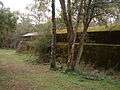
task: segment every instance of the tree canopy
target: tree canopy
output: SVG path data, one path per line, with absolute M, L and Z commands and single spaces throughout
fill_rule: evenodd
M 9 43 L 9 40 L 8 40 L 12 33 L 15 32 L 17 22 L 17 18 L 15 14 L 11 12 L 9 8 L 4 8 L 0 10 L 0 47 L 6 46 L 7 44 L 7 40 Z

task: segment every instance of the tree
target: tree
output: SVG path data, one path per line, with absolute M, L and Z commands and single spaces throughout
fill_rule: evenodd
M 17 15 L 19 18 L 17 25 L 16 32 L 17 35 L 24 34 L 24 33 L 33 32 L 35 29 L 33 22 L 29 15 L 18 13 Z
M 110 14 L 111 14 L 111 10 L 110 8 L 111 4 L 115 4 L 114 0 L 59 0 L 60 2 L 62 12 L 65 25 L 66 25 L 68 36 L 68 64 L 67 62 L 68 69 L 70 69 L 74 70 L 75 66 L 77 61 L 79 61 L 82 55 L 84 43 L 88 28 L 92 20 L 96 18 L 96 19 L 99 18 L 103 18 L 101 17 L 106 16 Z M 82 34 L 78 37 L 80 37 L 79 48 L 77 58 L 76 60 L 75 55 L 75 46 L 76 36 L 78 35 L 76 35 L 79 25 L 80 22 L 82 22 L 82 26 L 84 27 L 81 27 Z
M 114 4 L 118 4 L 118 2 L 114 2 L 111 0 L 107 1 L 109 0 L 86 0 L 82 3 L 84 4 L 83 8 L 82 12 L 83 10 L 82 15 L 83 29 L 83 31 L 81 37 L 80 36 L 81 39 L 79 43 L 79 50 L 78 54 L 77 61 L 79 61 L 82 55 L 83 50 L 84 42 L 87 32 L 89 26 L 92 20 L 95 18 L 99 20 L 104 20 L 102 21 L 106 20 L 104 18 L 105 16 L 111 18 L 110 16 L 113 15 L 111 9 L 112 8 L 114 8 Z
M 40 27 L 44 25 L 44 29 L 45 27 L 45 25 L 51 26 L 48 24 L 51 24 L 48 20 L 48 23 L 42 25 L 41 22 L 45 22 L 46 19 L 48 19 L 49 15 L 47 15 L 50 11 L 49 7 L 50 3 L 51 0 L 34 0 L 34 4 L 32 4 L 30 8 L 27 8 L 32 11 L 32 13 L 28 15 L 32 16 L 33 20 L 38 23 L 34 23 L 36 24 L 35 27 Z M 52 21 L 51 19 L 52 23 L 52 39 L 51 51 L 52 57 L 51 61 L 50 66 L 51 69 L 55 69 L 56 67 L 56 60 L 55 62 L 56 55 L 55 57 L 56 51 L 55 53 L 56 49 L 56 24 L 55 20 L 56 22 L 55 17 L 55 0 L 52 0 L 52 4 L 51 2 L 52 6 L 51 4 L 52 10 Z
M 56 28 L 55 15 L 55 0 L 52 0 L 52 25 L 53 23 L 52 28 L 52 39 L 51 52 L 52 56 L 50 68 L 53 69 L 57 68 L 56 67 L 56 60 L 55 62 L 56 56 Z
M 50 11 L 49 7 L 50 5 L 50 1 L 52 0 L 33 0 L 33 3 L 31 4 L 27 7 L 25 8 L 30 11 L 29 15 L 35 23 L 35 24 L 39 24 L 43 22 L 47 22 L 45 21 L 47 20 L 49 16 L 48 15 L 50 14 L 48 14 Z
M 112 5 L 111 3 L 110 7 L 112 14 L 111 12 L 112 16 L 111 14 L 112 18 L 114 18 L 115 22 L 116 23 L 120 23 L 120 0 L 112 0 Z M 112 6 L 112 7 L 111 8 L 111 6 Z
M 80 20 L 80 17 L 82 9 L 80 8 L 82 8 L 83 0 L 79 0 L 82 2 L 78 4 L 80 4 L 79 7 L 77 7 L 78 5 L 77 6 L 78 0 L 74 0 L 73 4 L 75 5 L 76 3 L 76 7 L 74 8 L 78 8 L 77 11 L 77 12 L 79 14 L 75 15 L 74 14 L 74 19 L 75 17 L 76 16 L 77 21 L 76 19 L 76 24 L 74 27 L 73 22 L 73 16 L 72 18 L 73 12 L 72 13 L 73 9 L 72 0 L 67 0 L 67 7 L 65 3 L 66 3 L 65 0 L 59 0 L 60 2 L 63 15 L 62 14 L 64 21 L 65 25 L 66 25 L 68 36 L 68 56 L 67 69 L 70 70 L 68 69 L 73 70 L 74 70 L 75 64 L 76 63 L 75 56 L 75 46 L 76 36 L 76 32 L 78 28 Z
M 13 31 L 14 33 L 16 29 L 17 19 L 16 15 L 9 10 L 11 9 L 5 8 L 4 8 L 0 10 L 0 47 L 9 47 L 11 42 L 11 40 L 10 40 L 13 33 Z

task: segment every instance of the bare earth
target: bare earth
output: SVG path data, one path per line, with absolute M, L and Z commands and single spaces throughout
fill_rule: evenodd
M 0 90 L 54 90 L 58 89 L 57 90 L 65 88 L 63 86 L 65 85 L 64 82 L 61 82 L 58 77 L 58 73 L 49 70 L 49 66 L 47 65 L 33 65 L 23 62 L 25 61 L 20 59 L 24 59 L 28 58 L 27 56 L 23 56 L 15 53 L 15 51 L 11 50 L 0 50 L 0 68 L 1 72 L 3 72 L 6 74 L 5 81 L 3 77 L 2 86 L 0 84 Z M 68 85 L 65 86 L 66 90 L 67 88 L 69 89 L 70 87 L 72 88 L 70 89 L 74 88 L 78 89 L 80 87 L 76 86 L 72 87 L 70 86 L 72 85 L 70 84 L 69 86 L 69 82 Z M 60 87 L 59 85 L 60 83 Z

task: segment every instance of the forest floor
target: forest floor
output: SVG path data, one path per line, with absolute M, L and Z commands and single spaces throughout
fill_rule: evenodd
M 0 90 L 120 90 L 120 81 L 118 80 L 107 80 L 109 79 L 103 80 L 89 80 L 82 77 L 74 76 L 76 75 L 67 74 L 57 71 L 50 71 L 49 69 L 49 65 L 32 65 L 25 62 L 26 60 L 27 59 L 31 57 L 29 55 L 21 54 L 16 53 L 14 50 L 10 50 L 0 49 Z

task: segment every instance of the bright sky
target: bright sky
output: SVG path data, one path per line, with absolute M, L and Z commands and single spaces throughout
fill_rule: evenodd
M 20 11 L 21 13 L 25 13 L 26 12 L 25 7 L 29 5 L 31 3 L 32 3 L 33 0 L 0 0 L 1 1 L 2 1 L 5 6 L 5 7 L 9 7 L 12 11 Z
M 27 11 L 26 12 L 25 7 L 32 3 L 34 1 L 32 0 L 0 0 L 1 1 L 2 1 L 5 6 L 5 7 L 9 7 L 12 11 L 20 11 L 22 13 L 26 13 Z M 56 6 L 58 9 L 60 5 L 59 4 L 59 0 L 56 0 Z
M 1 1 L 2 1 L 5 7 L 10 8 L 10 10 L 15 11 L 19 11 L 21 13 L 27 13 L 25 14 L 31 13 L 29 11 L 25 9 L 27 5 L 28 6 L 34 1 L 32 0 L 0 0 Z M 56 0 L 56 10 L 59 10 L 60 7 L 59 0 Z M 51 17 L 51 13 L 47 14 Z M 57 14 L 56 12 L 56 16 L 59 16 L 58 12 Z

